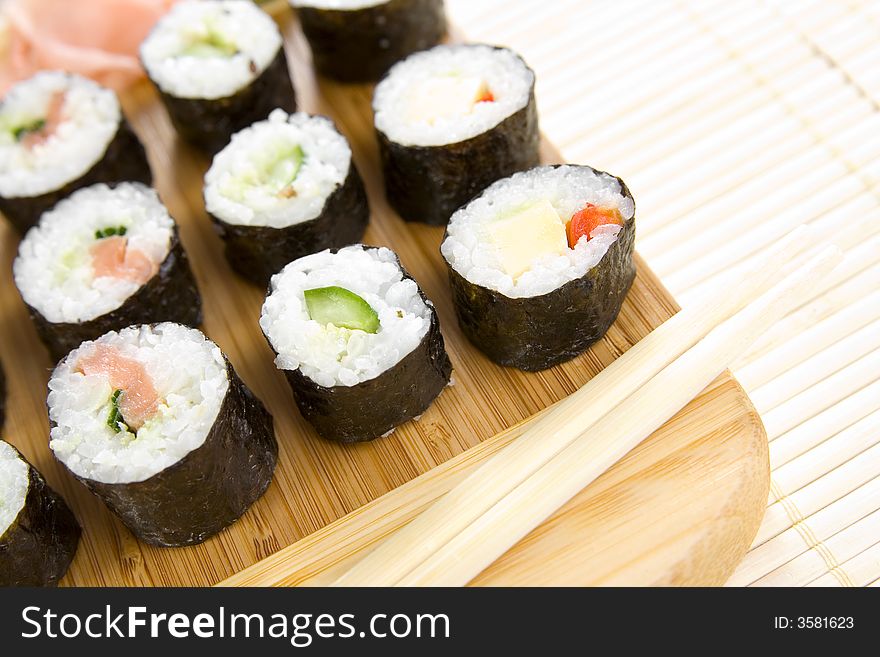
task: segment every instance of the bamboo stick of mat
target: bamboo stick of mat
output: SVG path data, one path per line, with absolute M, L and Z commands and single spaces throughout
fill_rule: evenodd
M 782 240 L 744 277 L 740 278 L 737 285 L 725 285 L 724 294 L 712 294 L 705 301 L 681 312 L 656 329 L 567 399 L 563 400 L 541 421 L 547 430 L 537 435 L 530 431 L 478 469 L 433 506 L 391 537 L 362 563 L 340 580 L 340 584 L 371 584 L 375 582 L 356 579 L 361 567 L 365 572 L 382 573 L 384 581 L 395 582 L 429 556 L 441 545 L 487 510 L 504 495 L 577 438 L 589 422 L 603 416 L 715 327 L 769 288 L 792 258 L 812 242 L 809 229 L 803 228 Z M 589 408 L 589 415 L 579 424 L 570 423 L 571 414 Z M 496 470 L 507 474 L 502 486 L 491 476 Z
M 667 421 L 722 372 L 733 359 L 776 320 L 804 301 L 815 281 L 828 274 L 841 260 L 840 250 L 830 246 L 808 264 L 794 272 L 741 311 L 712 330 L 706 336 L 593 423 L 594 407 L 581 397 L 578 404 L 563 405 L 530 428 L 511 448 L 530 443 L 543 452 L 543 441 L 551 442 L 557 428 L 564 427 L 578 436 L 478 518 L 469 522 L 452 537 L 441 542 L 434 539 L 435 531 L 415 537 L 411 545 L 401 544 L 405 531 L 424 519 L 441 528 L 449 518 L 444 514 L 462 511 L 443 503 L 466 492 L 471 479 L 482 472 L 481 487 L 490 491 L 500 488 L 507 490 L 510 472 L 502 466 L 504 453 L 498 455 L 399 533 L 379 547 L 337 581 L 337 585 L 378 584 L 459 586 L 467 583 L 525 535 Z M 432 547 L 430 555 L 401 577 L 389 578 L 381 567 L 392 548 L 397 559 L 410 554 L 423 554 L 425 543 Z

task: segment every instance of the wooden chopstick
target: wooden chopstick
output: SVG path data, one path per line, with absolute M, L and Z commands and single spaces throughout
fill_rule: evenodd
M 833 247 L 824 251 L 811 263 L 789 275 L 780 284 L 712 331 L 703 339 L 651 379 L 557 455 L 475 521 L 470 524 L 399 581 L 398 585 L 464 585 L 561 506 L 640 443 L 683 407 L 728 366 L 733 359 L 770 325 L 804 300 L 815 280 L 831 271 L 841 259 L 841 253 Z M 536 425 L 534 430 L 539 436 L 545 428 Z M 570 421 L 577 422 L 580 418 L 574 413 Z
M 398 531 L 336 581 L 340 585 L 377 585 L 397 583 L 537 470 L 576 439 L 587 429 L 719 324 L 769 288 L 782 269 L 812 241 L 807 230 L 802 228 L 783 240 L 755 265 L 751 272 L 726 289 L 679 313 L 652 332 L 579 390 L 556 406 L 522 436 L 490 459 L 408 525 Z M 499 472 L 505 473 L 502 482 L 494 475 Z

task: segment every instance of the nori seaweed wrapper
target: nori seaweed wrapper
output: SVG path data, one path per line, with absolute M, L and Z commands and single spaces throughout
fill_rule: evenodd
M 278 455 L 272 416 L 238 376 L 227 359 L 228 389 L 216 419 L 203 444 L 166 469 L 141 482 L 109 484 L 77 477 L 116 514 L 135 536 L 144 542 L 162 547 L 179 547 L 201 543 L 236 521 L 267 489 L 272 479 Z
M 267 68 L 249 84 L 230 96 L 214 99 L 176 97 L 159 89 L 160 96 L 179 135 L 185 140 L 210 155 L 214 155 L 229 142 L 233 134 L 257 121 L 264 119 L 277 107 L 291 113 L 296 110 L 296 99 L 284 52 L 284 47 L 280 47 L 277 55 Z
M 445 225 L 455 211 L 497 180 L 538 165 L 540 137 L 533 79 L 527 104 L 492 128 L 467 140 L 438 146 L 415 146 L 396 143 L 377 129 L 386 195 L 390 204 L 404 220 L 423 222 L 432 225 Z
M 419 287 L 419 295 L 431 311 L 431 322 L 428 330 L 418 346 L 392 367 L 372 379 L 350 386 L 341 385 L 329 387 L 321 386 L 298 370 L 284 370 L 298 407 L 303 416 L 323 438 L 348 443 L 368 441 L 388 433 L 397 426 L 422 414 L 449 383 L 452 370 L 452 365 L 445 348 L 436 311 Z M 397 260 L 404 278 L 412 278 Z
M 175 225 L 170 251 L 154 276 L 115 310 L 88 321 L 76 323 L 50 322 L 37 309 L 27 306 L 39 336 L 47 347 L 53 362 L 57 362 L 84 341 L 93 340 L 110 331 L 124 328 L 132 325 L 165 322 L 174 322 L 196 328 L 202 323 L 202 310 L 201 297 L 189 264 L 188 258 L 179 239 L 178 230 Z
M 330 248 L 337 248 L 358 242 L 362 238 L 369 220 L 369 206 L 362 179 L 352 160 L 344 184 L 335 189 L 328 197 L 320 214 L 313 219 L 283 228 L 263 226 L 246 226 L 227 223 L 212 215 L 215 227 L 225 244 L 225 254 L 233 269 L 246 278 L 265 288 L 271 277 L 290 262 L 300 257 Z
M 140 182 L 148 186 L 152 185 L 152 175 L 144 147 L 124 117 L 123 117 L 115 135 L 109 144 L 103 156 L 83 175 L 57 189 L 40 195 L 4 198 L 0 196 L 0 210 L 18 232 L 22 235 L 37 222 L 43 213 L 78 189 L 98 183 Z
M 55 586 L 66 572 L 76 552 L 81 532 L 79 524 L 62 497 L 50 488 L 40 473 L 28 463 L 29 483 L 24 505 L 14 521 L 0 538 L 0 587 L 19 586 Z M 20 458 L 27 463 L 26 459 L 19 453 Z
M 569 282 L 548 293 L 533 297 L 513 298 L 468 281 L 452 268 L 448 267 L 453 300 L 461 329 L 471 342 L 494 362 L 528 371 L 538 371 L 569 360 L 580 354 L 603 336 L 616 318 L 635 277 L 633 256 L 635 236 L 635 216 L 626 221 L 616 240 L 597 265 L 580 278 Z M 633 198 L 623 181 L 616 178 L 625 197 Z
M 297 12 L 303 31 L 310 45 L 316 70 L 322 75 L 343 82 L 375 82 L 396 62 L 417 51 L 424 50 L 437 44 L 446 36 L 447 24 L 442 0 L 391 0 L 383 4 L 351 10 L 298 7 Z

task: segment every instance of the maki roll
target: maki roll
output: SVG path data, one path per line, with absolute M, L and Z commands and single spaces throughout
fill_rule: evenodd
M 259 324 L 277 356 L 274 363 L 286 374 L 301 413 L 324 438 L 345 442 L 366 441 L 392 432 L 395 427 L 422 414 L 450 381 L 451 369 L 434 307 L 401 265 L 395 253 L 388 249 L 353 245 L 334 252 L 327 250 L 292 262 L 273 278 Z
M 139 181 L 150 185 L 152 178 L 144 149 L 123 115 L 115 93 L 84 77 L 55 71 L 40 73 L 11 87 L 0 104 L 0 210 L 19 233 L 24 233 L 37 221 L 43 212 L 77 189 L 99 182 Z
M 81 532 L 79 525 L 64 500 L 48 486 L 41 474 L 10 443 L 0 440 L 0 587 L 17 586 L 54 586 L 65 574 L 76 552 Z
M 621 179 L 585 166 L 564 165 L 538 167 L 497 182 L 453 215 L 440 250 L 448 266 L 453 299 L 460 326 L 471 342 L 496 363 L 531 371 L 544 369 L 575 357 L 601 338 L 616 318 L 636 273 L 633 258 L 635 231 L 635 201 Z
M 141 60 L 150 78 L 158 88 L 171 119 L 181 137 L 212 156 L 227 144 L 232 134 L 256 121 L 266 118 L 272 110 L 279 107 L 291 112 L 296 109 L 295 96 L 286 61 L 280 31 L 270 16 L 248 0 L 185 0 L 176 4 L 157 24 L 141 45 Z
M 291 4 L 295 7 L 304 33 L 311 47 L 315 67 L 321 75 L 344 82 L 376 82 L 391 65 L 412 53 L 434 46 L 444 38 L 447 26 L 442 0 L 291 0 Z
M 369 209 L 363 183 L 352 159 L 348 142 L 327 118 L 300 113 L 289 115 L 282 110 L 274 110 L 267 121 L 259 122 L 233 136 L 232 142 L 217 155 L 206 175 L 204 192 L 206 207 L 224 241 L 227 258 L 236 271 L 265 288 L 271 276 L 294 259 L 328 248 L 335 248 L 358 242 L 363 235 L 369 219 Z
M 80 190 L 45 214 L 22 240 L 13 268 L 15 282 L 42 339 L 55 362 L 83 341 L 97 338 L 107 331 L 147 322 L 170 321 L 196 326 L 202 321 L 200 296 L 175 224 L 154 190 L 138 183 L 122 183 L 113 188 L 101 184 Z
M 200 543 L 235 521 L 261 496 L 270 483 L 278 457 L 271 415 L 246 387 L 219 348 L 198 330 L 171 323 L 131 327 L 107 334 L 74 350 L 55 368 L 49 383 L 50 448 L 61 462 L 114 512 L 138 539 L 157 546 L 182 546 Z
M 406 220 L 444 226 L 453 212 L 495 180 L 537 165 L 539 161 L 539 129 L 534 94 L 534 74 L 517 54 L 507 49 L 481 45 L 439 46 L 413 55 L 394 66 L 374 90 L 373 106 L 387 197 L 391 206 Z

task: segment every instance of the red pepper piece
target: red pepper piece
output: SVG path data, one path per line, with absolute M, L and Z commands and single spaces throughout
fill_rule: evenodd
M 477 100 L 477 102 L 494 102 L 495 98 L 491 91 L 487 88 L 483 93 Z
M 567 235 L 570 248 L 574 248 L 581 236 L 587 236 L 588 241 L 593 230 L 600 225 L 616 224 L 622 226 L 624 222 L 616 209 L 606 208 L 600 208 L 588 203 L 585 207 L 573 215 L 567 226 Z

